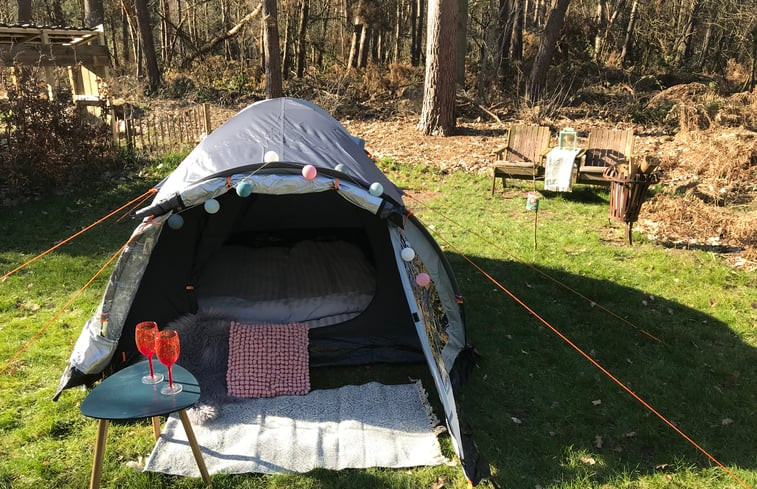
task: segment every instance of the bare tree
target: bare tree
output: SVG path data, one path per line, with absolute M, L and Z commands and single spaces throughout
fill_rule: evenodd
M 52 19 L 53 23 L 57 26 L 64 26 L 67 24 L 64 12 L 61 4 L 61 0 L 52 0 L 51 4 L 52 10 Z
M 626 29 L 624 41 L 620 57 L 621 64 L 627 64 L 632 57 L 632 51 L 634 34 L 639 0 L 633 0 Z
M 516 0 L 500 0 L 498 12 L 497 55 L 497 75 L 503 80 L 508 69 L 513 31 L 517 9 Z
M 309 6 L 310 0 L 301 0 L 300 13 L 300 18 L 298 32 L 297 55 L 297 66 L 296 68 L 297 78 L 302 78 L 304 74 L 305 62 L 306 61 L 307 47 L 306 39 L 309 20 Z
M 84 0 L 84 7 L 85 23 L 87 27 L 96 27 L 96 26 L 104 23 L 104 13 L 103 0 Z
M 688 62 L 692 53 L 692 42 L 695 30 L 699 21 L 699 13 L 701 6 L 701 0 L 690 0 L 685 10 L 682 5 L 682 10 L 684 18 L 681 27 L 682 28 L 676 51 L 675 60 L 676 65 L 680 66 Z
M 364 36 L 367 27 L 364 18 L 364 0 L 359 0 L 357 5 L 354 11 L 354 15 L 352 23 L 353 30 L 351 39 L 349 57 L 347 66 L 347 70 L 358 67 L 359 65 L 361 40 Z
M 525 18 L 525 14 L 526 0 L 515 0 L 516 6 L 516 10 L 514 19 L 511 46 L 511 60 L 515 63 L 519 63 L 522 61 L 523 53 L 523 34 Z
M 467 50 L 467 34 L 468 12 L 468 0 L 459 0 L 459 6 L 457 22 L 457 29 L 456 60 L 456 75 L 457 83 L 461 86 L 465 86 L 465 65 Z
M 158 66 L 149 11 L 147 5 L 146 0 L 135 0 L 135 7 L 138 27 L 142 44 L 142 51 L 145 63 L 148 81 L 148 89 L 152 94 L 159 88 L 162 83 L 161 73 Z
M 424 0 L 411 0 L 411 11 L 410 15 L 411 19 L 411 48 L 410 53 L 412 66 L 419 66 L 422 52 L 422 46 L 424 10 Z
M 564 21 L 565 15 L 571 0 L 556 0 L 548 15 L 545 27 L 535 59 L 532 68 L 526 90 L 526 98 L 532 102 L 537 102 L 542 95 L 544 90 L 549 66 L 555 51 L 557 41 L 560 35 Z
M 417 129 L 428 135 L 450 136 L 455 132 L 455 98 L 456 64 L 455 60 L 456 46 L 456 37 L 458 6 L 456 0 L 430 0 L 428 6 L 428 18 L 426 60 L 426 69 L 422 110 Z
M 30 23 L 32 19 L 32 4 L 31 0 L 18 0 L 17 4 L 18 8 L 18 22 L 22 24 L 26 23 Z
M 276 0 L 263 0 L 264 47 L 265 59 L 266 93 L 266 98 L 270 99 L 281 97 L 283 93 L 281 65 L 281 55 L 279 43 L 279 38 Z

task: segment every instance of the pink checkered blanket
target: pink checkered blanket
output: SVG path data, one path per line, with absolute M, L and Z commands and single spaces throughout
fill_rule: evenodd
M 308 346 L 308 328 L 304 324 L 298 323 L 269 325 L 265 324 L 247 325 L 232 321 L 229 336 L 229 348 L 227 378 L 227 389 L 230 396 L 250 398 L 255 397 L 274 397 L 282 395 L 303 395 L 308 393 L 310 389 Z

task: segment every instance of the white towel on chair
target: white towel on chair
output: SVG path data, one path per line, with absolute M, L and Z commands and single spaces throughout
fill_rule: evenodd
M 546 157 L 544 190 L 548 191 L 569 192 L 572 190 L 572 177 L 575 158 L 581 149 L 566 149 L 554 148 L 548 153 Z

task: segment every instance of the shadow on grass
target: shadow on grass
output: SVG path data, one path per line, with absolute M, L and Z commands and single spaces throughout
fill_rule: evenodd
M 465 294 L 469 339 L 483 356 L 480 365 L 465 388 L 461 401 L 473 426 L 478 447 L 489 460 L 502 487 L 539 487 L 561 481 L 599 486 L 682 467 L 712 467 L 714 463 L 535 318 L 456 256 L 449 256 Z M 628 288 L 606 281 L 592 279 L 550 269 L 542 270 L 662 340 L 656 342 L 640 331 L 596 308 L 520 263 L 473 258 L 480 265 L 573 342 L 726 466 L 757 470 L 757 459 L 751 450 L 757 443 L 757 418 L 752 414 L 757 400 L 757 350 L 742 341 L 729 326 L 701 312 L 673 302 L 650 296 L 651 292 Z M 724 482 L 730 477 L 720 470 Z
M 0 252 L 19 252 L 31 257 L 64 240 L 135 198 L 153 186 L 157 182 L 136 179 L 108 188 L 100 188 L 82 191 L 72 195 L 49 195 L 16 207 L 0 207 Z M 128 238 L 138 222 L 127 215 L 117 223 L 127 210 L 93 228 L 75 240 L 75 244 L 66 244 L 57 251 L 72 256 L 90 255 L 100 249 L 113 251 L 118 249 Z M 0 274 L 5 270 L 0 257 Z

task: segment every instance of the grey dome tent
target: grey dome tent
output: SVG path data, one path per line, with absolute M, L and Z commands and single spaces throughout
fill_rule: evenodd
M 427 362 L 443 407 L 447 426 L 467 478 L 475 484 L 489 475 L 488 466 L 479 455 L 453 395 L 471 367 L 473 353 L 466 341 L 461 297 L 451 269 L 438 246 L 423 225 L 403 207 L 402 192 L 376 166 L 357 139 L 322 109 L 300 99 L 282 98 L 253 103 L 205 138 L 159 186 L 152 204 L 136 213 L 142 219 L 120 256 L 95 314 L 86 322 L 63 373 L 55 399 L 67 388 L 90 383 L 141 358 L 135 347 L 133 325 L 149 319 L 164 325 L 189 314 L 220 311 L 236 320 L 308 324 L 310 366 L 353 365 L 383 362 Z M 303 170 L 306 165 L 314 166 L 318 175 L 306 179 Z M 417 279 L 421 273 L 430 277 L 430 284 Z

